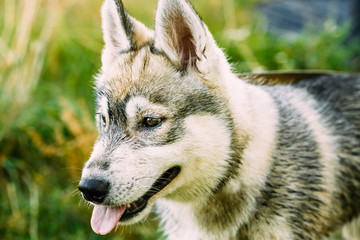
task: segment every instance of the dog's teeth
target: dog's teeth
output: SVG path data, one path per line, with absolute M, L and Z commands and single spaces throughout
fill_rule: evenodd
M 129 208 L 132 206 L 128 203 L 127 205 L 126 203 L 126 207 Z

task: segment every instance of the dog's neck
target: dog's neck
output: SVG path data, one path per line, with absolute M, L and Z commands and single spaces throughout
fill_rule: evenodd
M 158 200 L 158 207 L 166 233 L 169 234 L 169 239 L 230 239 L 236 236 L 236 232 L 240 229 L 242 225 L 246 224 L 255 212 L 256 202 L 256 196 L 258 196 L 265 183 L 271 161 L 269 157 L 272 150 L 275 137 L 275 132 L 277 121 L 277 112 L 275 106 L 271 97 L 258 86 L 249 84 L 232 74 L 227 79 L 226 84 L 224 88 L 227 92 L 229 107 L 232 111 L 232 115 L 235 128 L 235 132 L 239 134 L 239 138 L 247 138 L 245 139 L 239 139 L 238 144 L 245 143 L 247 146 L 239 146 L 241 153 L 233 155 L 241 158 L 235 176 L 229 179 L 215 194 L 196 199 L 192 201 L 184 202 L 173 201 L 168 199 L 164 200 Z M 237 219 L 226 219 L 235 215 L 226 213 L 237 211 Z M 225 232 L 233 236 L 216 236 Z M 183 238 L 184 234 L 192 234 L 187 238 Z M 234 206 L 242 206 L 241 209 L 234 209 Z M 220 226 L 223 229 L 215 229 Z M 261 128 L 252 126 L 262 126 Z M 245 137 L 244 132 L 248 134 Z

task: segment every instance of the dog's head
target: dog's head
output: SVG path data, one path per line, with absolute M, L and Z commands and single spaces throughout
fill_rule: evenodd
M 159 0 L 154 31 L 150 30 L 132 17 L 125 11 L 120 0 L 105 0 L 102 8 L 103 30 L 105 45 L 102 54 L 102 68 L 96 80 L 96 118 L 99 135 L 90 158 L 84 167 L 79 188 L 85 199 L 93 203 L 94 207 L 91 223 L 94 231 L 101 234 L 106 234 L 118 224 L 131 224 L 144 218 L 149 212 L 155 200 L 161 197 L 181 201 L 191 201 L 213 193 L 231 166 L 228 161 L 231 155 L 232 133 L 232 121 L 223 92 L 222 82 L 231 71 L 226 59 L 208 30 L 187 0 Z

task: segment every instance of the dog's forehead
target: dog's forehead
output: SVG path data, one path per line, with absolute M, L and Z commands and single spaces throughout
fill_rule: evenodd
M 96 80 L 96 91 L 105 93 L 110 98 L 117 101 L 123 100 L 134 86 L 140 86 L 145 91 L 152 87 L 154 88 L 160 84 L 159 81 L 166 79 L 172 78 L 179 75 L 173 67 L 166 57 L 160 55 L 152 54 L 149 47 L 144 47 L 138 50 L 119 54 L 111 66 L 106 68 L 106 70 L 102 70 Z

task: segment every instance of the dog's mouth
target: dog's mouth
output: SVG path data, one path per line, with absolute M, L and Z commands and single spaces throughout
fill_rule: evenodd
M 176 166 L 176 167 L 171 168 L 161 175 L 144 196 L 143 196 L 135 202 L 128 204 L 126 210 L 122 216 L 120 220 L 121 221 L 126 221 L 132 218 L 138 213 L 145 209 L 146 206 L 149 199 L 156 194 L 166 187 L 179 173 L 180 171 L 180 167 Z
M 94 231 L 99 234 L 104 235 L 108 233 L 113 229 L 114 229 L 119 221 L 122 222 L 128 221 L 136 216 L 145 209 L 150 198 L 158 193 L 173 181 L 177 177 L 180 172 L 180 166 L 176 166 L 171 168 L 165 172 L 159 177 L 148 191 L 140 198 L 134 202 L 126 204 L 119 206 L 111 206 L 95 205 L 92 216 L 91 221 L 91 225 Z

